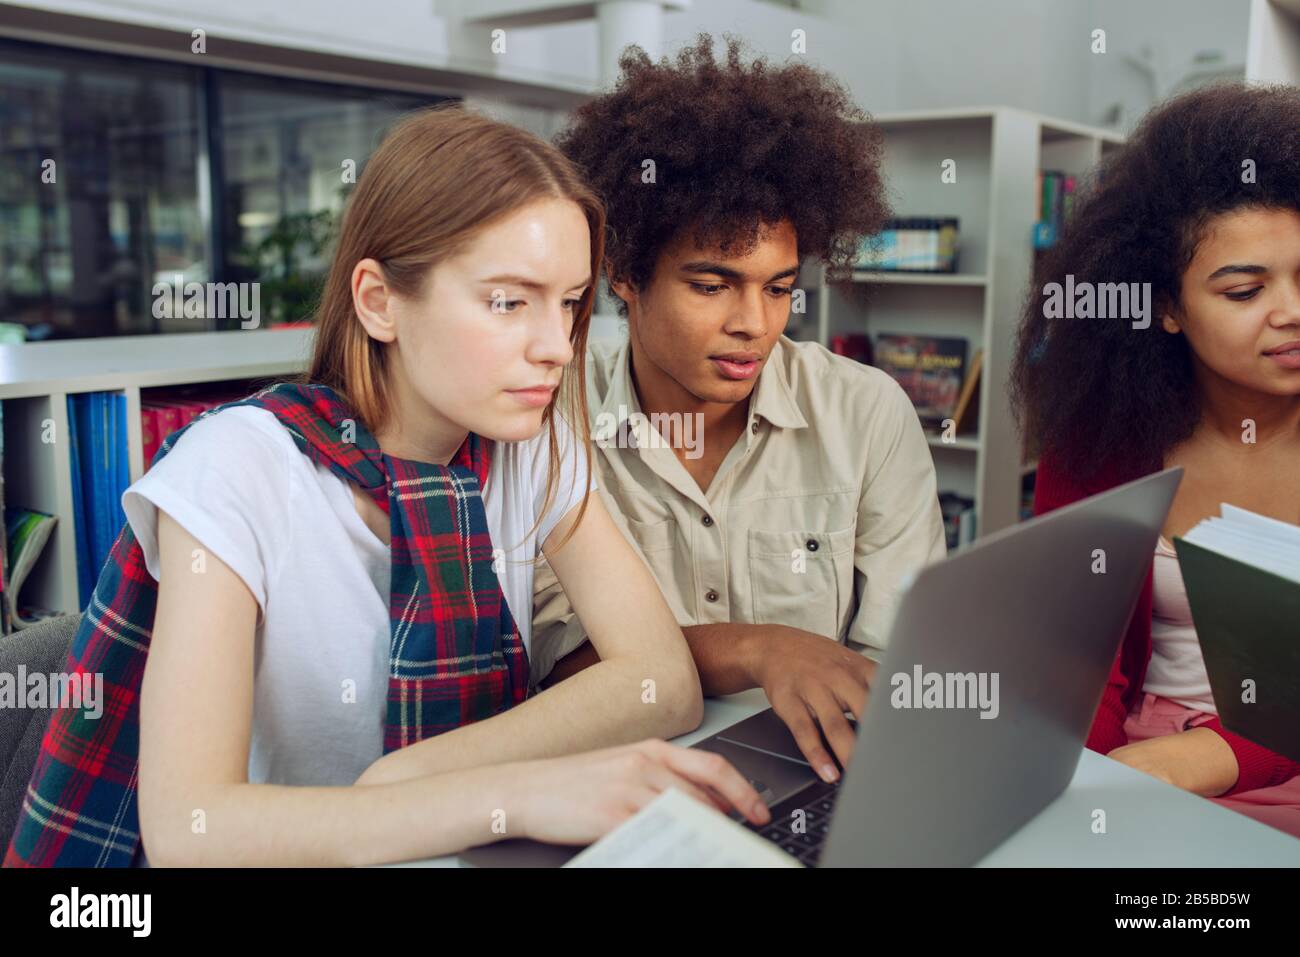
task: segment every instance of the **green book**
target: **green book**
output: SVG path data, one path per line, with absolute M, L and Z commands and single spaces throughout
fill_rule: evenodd
M 1224 504 L 1222 517 L 1209 518 L 1173 541 L 1219 718 L 1225 728 L 1273 751 L 1300 762 L 1300 528 Z
M 3 612 L 8 630 L 29 626 L 44 616 L 42 609 L 21 609 L 18 603 L 20 591 L 49 538 L 57 520 L 56 516 L 10 505 L 4 509 L 4 524 L 6 532 L 10 573 L 7 589 L 0 598 L 3 602 Z

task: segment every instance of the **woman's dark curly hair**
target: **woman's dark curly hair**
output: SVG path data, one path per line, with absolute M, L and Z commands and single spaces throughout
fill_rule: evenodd
M 1104 159 L 1082 190 L 1074 215 L 1057 244 L 1042 256 L 1024 307 L 1009 391 L 1019 423 L 1066 472 L 1085 482 L 1107 469 L 1128 477 L 1159 468 L 1167 451 L 1192 434 L 1202 412 L 1186 338 L 1162 331 L 1158 315 L 1179 305 L 1181 279 L 1214 216 L 1246 207 L 1300 210 L 1300 88 L 1228 84 L 1202 88 L 1176 97 L 1147 114 L 1127 142 Z M 1078 283 L 1151 282 L 1152 322 L 1140 330 L 1124 319 L 1047 319 L 1042 291 L 1048 283 L 1064 283 L 1067 273 Z M 1243 182 L 1244 160 L 1254 162 L 1254 182 Z
M 693 46 L 655 64 L 639 46 L 629 46 L 620 57 L 621 76 L 614 89 L 578 108 L 571 125 L 556 138 L 556 145 L 579 165 L 608 208 L 606 260 L 613 276 L 641 289 L 652 278 L 661 250 L 685 228 L 691 228 L 696 243 L 715 243 L 728 254 L 745 254 L 755 246 L 761 225 L 789 220 L 794 227 L 801 257 L 815 256 L 837 272 L 852 264 L 861 237 L 878 232 L 889 214 L 880 176 L 881 135 L 833 78 L 801 63 L 772 66 L 761 58 L 742 63 L 743 42 L 728 36 L 726 63 L 715 60 L 711 36 L 701 33 Z M 643 162 L 654 160 L 655 182 L 643 182 Z

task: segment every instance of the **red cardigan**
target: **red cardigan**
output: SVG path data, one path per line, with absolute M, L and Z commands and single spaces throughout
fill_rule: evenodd
M 1150 569 L 1119 652 L 1114 663 L 1087 741 L 1088 748 L 1103 754 L 1128 742 L 1122 726 L 1131 708 L 1140 699 L 1152 650 L 1151 625 L 1153 602 L 1153 577 Z M 1300 764 L 1224 729 L 1217 717 L 1203 725 L 1220 735 L 1234 751 L 1239 770 L 1237 782 L 1224 796 L 1281 784 L 1300 773 Z M 1049 453 L 1045 452 L 1038 466 L 1035 488 L 1034 513 L 1041 514 L 1121 484 L 1122 480 L 1115 474 L 1102 475 L 1085 486 L 1060 470 Z

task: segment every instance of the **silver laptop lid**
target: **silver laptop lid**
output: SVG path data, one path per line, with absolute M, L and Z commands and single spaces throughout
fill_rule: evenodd
M 1183 471 L 1171 468 L 994 534 L 919 574 L 903 594 L 837 804 L 821 866 L 965 866 L 976 862 L 1055 798 L 1071 780 L 1111 666 L 1151 564 L 1156 542 Z

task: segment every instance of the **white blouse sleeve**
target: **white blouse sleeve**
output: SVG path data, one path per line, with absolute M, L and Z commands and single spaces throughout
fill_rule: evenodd
M 159 581 L 158 510 L 164 510 L 191 535 L 240 576 L 258 602 L 259 622 L 264 618 L 268 587 L 289 549 L 291 530 L 289 505 L 293 500 L 289 454 L 300 454 L 288 434 L 267 410 L 239 407 L 226 410 L 193 423 L 176 445 L 123 493 L 122 506 L 142 549 L 149 573 Z

